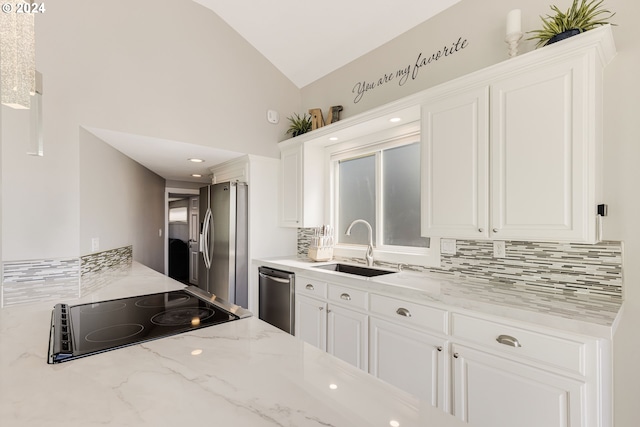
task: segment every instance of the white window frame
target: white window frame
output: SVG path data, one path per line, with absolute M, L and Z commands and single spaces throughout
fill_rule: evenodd
M 372 155 L 376 155 L 376 232 L 377 240 L 381 241 L 383 223 L 377 219 L 382 218 L 383 203 L 382 192 L 382 158 L 381 154 L 383 150 L 394 148 L 413 143 L 420 142 L 420 132 L 410 127 L 400 134 L 371 136 L 343 143 L 331 145 L 326 148 L 326 158 L 328 163 L 329 179 L 327 190 L 327 196 L 330 224 L 334 226 L 337 234 L 344 233 L 348 224 L 338 224 L 338 215 L 339 201 L 337 197 L 336 184 L 339 178 L 339 161 Z M 430 237 L 430 248 L 407 247 L 377 244 L 374 247 L 374 260 L 397 264 L 404 264 L 419 265 L 427 267 L 440 267 L 440 238 Z M 336 237 L 336 243 L 334 249 L 334 256 L 342 258 L 364 258 L 367 245 L 338 243 Z

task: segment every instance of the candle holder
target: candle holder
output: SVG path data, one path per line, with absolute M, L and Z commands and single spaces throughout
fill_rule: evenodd
M 514 32 L 516 33 L 507 34 L 504 41 L 508 44 L 509 50 L 508 54 L 510 58 L 517 56 L 518 52 L 518 47 L 519 43 L 523 36 L 523 32 Z

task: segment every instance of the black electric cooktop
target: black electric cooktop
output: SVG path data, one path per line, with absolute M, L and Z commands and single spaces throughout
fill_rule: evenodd
M 240 307 L 226 302 L 193 286 L 181 290 L 117 299 L 71 306 L 66 304 L 55 304 L 52 316 L 48 363 L 58 363 L 148 341 L 251 316 L 251 313 Z

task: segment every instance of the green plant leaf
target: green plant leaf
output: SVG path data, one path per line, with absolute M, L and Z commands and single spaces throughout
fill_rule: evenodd
M 604 0 L 573 0 L 571 5 L 565 13 L 557 6 L 551 4 L 550 9 L 555 13 L 540 17 L 542 21 L 542 28 L 538 30 L 533 30 L 528 32 L 531 36 L 526 40 L 538 40 L 536 47 L 545 45 L 554 36 L 568 30 L 576 29 L 582 32 L 590 30 L 599 26 L 609 24 L 608 20 L 616 14 L 602 8 Z

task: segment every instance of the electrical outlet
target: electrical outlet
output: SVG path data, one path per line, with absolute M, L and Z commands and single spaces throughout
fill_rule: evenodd
M 503 241 L 493 241 L 493 249 L 494 255 L 493 253 L 494 258 L 505 258 L 506 256 L 505 242 Z
M 92 252 L 96 252 L 99 251 L 99 238 L 97 237 L 95 237 L 91 239 L 91 250 Z
M 440 241 L 441 249 L 441 254 L 454 255 L 456 254 L 456 240 L 454 239 L 446 239 L 442 238 Z

